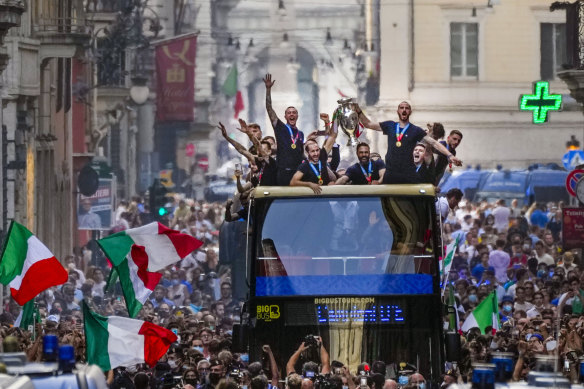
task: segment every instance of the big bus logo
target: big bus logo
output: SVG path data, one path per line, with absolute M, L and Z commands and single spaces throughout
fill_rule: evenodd
M 279 306 L 277 305 L 258 305 L 257 308 L 257 314 L 256 316 L 258 320 L 262 320 L 268 322 L 272 320 L 278 319 L 280 317 L 280 313 Z

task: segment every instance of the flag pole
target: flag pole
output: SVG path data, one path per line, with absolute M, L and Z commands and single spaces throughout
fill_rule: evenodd
M 0 262 L 1 262 L 5 252 L 8 240 L 9 239 L 12 228 L 13 228 L 14 220 L 12 220 L 9 227 L 8 231 L 4 236 L 3 246 L 2 250 L 2 254 L 0 257 Z M 4 311 L 4 303 L 3 305 L 5 290 L 5 285 L 0 285 L 0 303 L 0 314 L 5 312 Z
M 445 263 L 444 265 L 445 255 L 444 243 L 443 232 L 443 227 L 442 216 L 440 211 L 440 209 L 438 213 L 440 223 L 439 227 L 441 243 L 442 261 L 442 271 L 445 273 Z M 442 292 L 443 296 L 445 294 L 445 290 L 447 283 L 449 274 L 444 274 L 442 275 L 443 283 L 443 287 Z
M 14 220 L 12 220 L 10 226 L 6 235 L 5 235 L 3 244 L 2 251 L 0 258 L 0 264 L 4 256 L 8 241 L 14 224 L 15 223 Z
M 32 337 L 33 341 L 36 340 L 36 326 L 37 320 L 38 304 L 36 300 L 32 300 L 34 301 L 33 306 L 33 322 Z

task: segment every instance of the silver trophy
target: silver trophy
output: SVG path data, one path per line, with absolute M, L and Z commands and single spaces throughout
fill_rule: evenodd
M 357 147 L 355 146 L 359 143 L 355 134 L 359 126 L 359 117 L 358 113 L 354 109 L 354 102 L 352 98 L 344 98 L 337 101 L 339 105 L 336 110 L 335 115 L 335 120 L 338 125 L 341 129 L 349 138 L 348 146 Z

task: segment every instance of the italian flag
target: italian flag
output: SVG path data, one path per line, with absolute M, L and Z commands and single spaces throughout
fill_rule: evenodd
M 157 362 L 168 350 L 171 344 L 177 341 L 177 336 L 169 330 L 145 321 L 115 316 L 105 317 L 93 312 L 83 303 L 84 322 L 87 360 L 88 364 L 96 364 L 105 372 L 120 366 L 128 366 L 146 362 L 152 368 Z
M 496 294 L 496 291 L 493 291 L 478 305 L 466 319 L 461 328 L 461 332 L 466 332 L 472 328 L 479 328 L 481 333 L 484 334 L 487 327 L 491 326 L 493 335 L 500 328 L 500 324 L 498 314 L 498 302 Z
M 24 226 L 12 220 L 0 260 L 0 284 L 9 285 L 13 299 L 21 306 L 34 298 L 41 292 L 51 287 L 65 283 L 68 279 L 68 273 L 47 247 Z
M 460 235 L 458 235 L 455 241 L 450 243 L 446 248 L 446 255 L 442 261 L 442 265 L 441 274 L 445 274 L 448 277 L 455 253 L 460 241 Z
M 152 292 L 162 276 L 158 271 L 179 261 L 201 246 L 202 242 L 189 235 L 180 233 L 159 223 L 155 222 L 144 226 L 119 232 L 97 241 L 99 245 L 113 265 L 113 271 L 117 272 L 125 299 L 130 317 L 136 316 Z

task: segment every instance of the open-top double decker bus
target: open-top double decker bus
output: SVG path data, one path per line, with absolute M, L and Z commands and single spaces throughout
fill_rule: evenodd
M 384 360 L 387 364 L 405 362 L 415 366 L 429 381 L 438 382 L 444 365 L 444 346 L 439 278 L 439 247 L 436 218 L 434 188 L 429 185 L 398 185 L 352 186 L 323 186 L 321 195 L 315 195 L 308 187 L 256 187 L 250 213 L 248 269 L 247 277 L 250 285 L 250 294 L 244 317 L 248 318 L 244 324 L 248 326 L 250 359 L 259 358 L 263 344 L 270 344 L 282 368 L 307 335 L 321 336 L 332 360 L 338 360 L 351 367 L 352 372 L 361 361 Z

